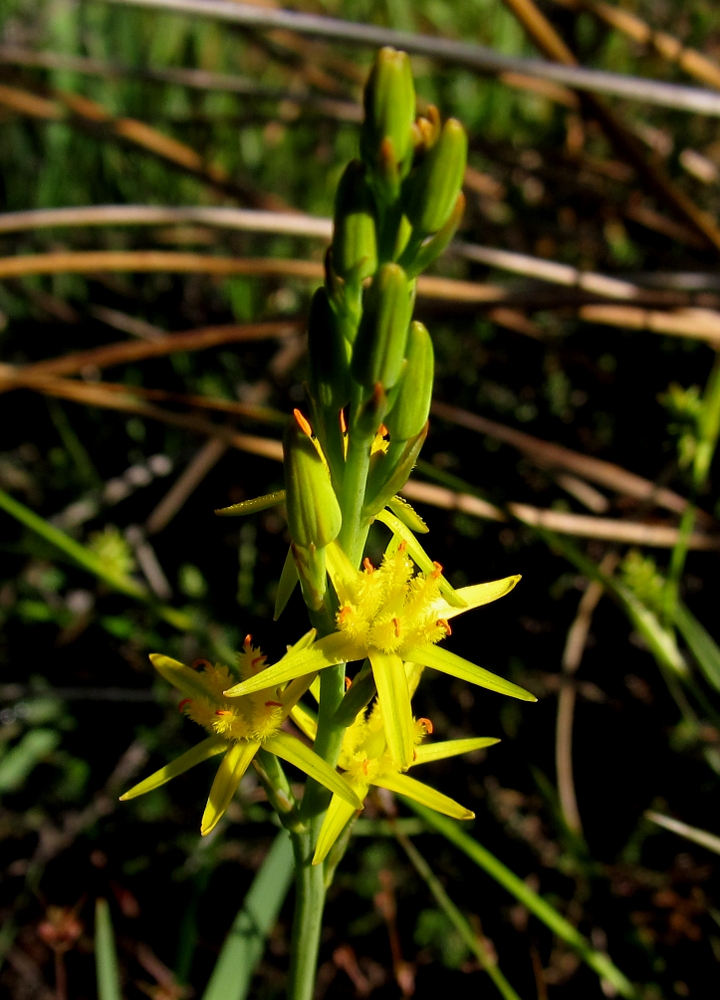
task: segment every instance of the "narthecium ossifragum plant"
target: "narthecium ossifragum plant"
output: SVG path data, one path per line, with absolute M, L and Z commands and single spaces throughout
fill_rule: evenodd
M 296 865 L 296 905 L 289 977 L 290 1000 L 308 1000 L 312 997 L 325 891 L 371 787 L 387 788 L 460 820 L 473 818 L 473 812 L 405 772 L 423 763 L 485 747 L 497 741 L 486 737 L 428 743 L 432 722 L 414 718 L 410 701 L 424 667 L 530 702 L 534 696 L 439 645 L 451 634 L 451 618 L 504 596 L 517 584 L 518 576 L 454 590 L 415 537 L 428 529 L 414 510 L 399 497 L 427 434 L 434 365 L 432 340 L 424 324 L 412 320 L 416 277 L 444 250 L 459 225 L 465 203 L 461 190 L 467 151 L 466 131 L 454 118 L 442 124 L 436 107 L 416 118 L 414 87 L 408 55 L 386 47 L 378 54 L 365 90 L 359 160 L 349 163 L 337 189 L 333 241 L 326 257 L 324 285 L 312 297 L 308 329 L 309 367 L 307 412 L 294 411 L 284 439 L 285 491 L 218 511 L 225 516 L 247 514 L 285 502 L 291 544 L 278 589 L 276 619 L 299 582 L 313 628 L 270 667 L 248 637 L 235 663 L 191 668 L 160 654 L 151 657 L 154 667 L 182 693 L 181 709 L 210 734 L 202 742 L 125 794 L 125 800 L 155 788 L 211 756 L 223 754 L 202 819 L 201 833 L 208 834 L 224 814 L 245 771 L 252 763 L 293 842 Z M 371 522 L 383 522 L 391 537 L 378 567 L 362 556 Z M 301 802 L 295 801 L 280 761 L 298 766 L 309 776 Z M 313 749 L 281 728 L 289 715 L 313 744 Z M 310 691 L 317 710 L 300 700 Z

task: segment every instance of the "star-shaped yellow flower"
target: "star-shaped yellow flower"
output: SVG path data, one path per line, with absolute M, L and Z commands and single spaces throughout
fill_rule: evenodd
M 202 661 L 203 671 L 195 670 L 164 655 L 153 654 L 150 658 L 156 670 L 185 696 L 180 703 L 180 709 L 211 733 L 209 737 L 125 793 L 120 800 L 129 800 L 156 788 L 212 756 L 225 753 L 212 785 L 201 823 L 201 833 L 206 836 L 215 827 L 230 803 L 241 779 L 261 747 L 301 769 L 348 802 L 350 809 L 361 808 L 361 801 L 338 773 L 297 738 L 281 730 L 282 723 L 313 680 L 314 674 L 298 677 L 283 689 L 272 681 L 264 683 L 265 656 L 252 645 L 249 635 L 239 656 L 237 672 L 232 672 L 225 666 Z M 222 693 L 239 678 L 260 680 L 252 694 L 230 700 Z M 296 652 L 312 639 L 312 632 L 293 647 Z
M 338 598 L 337 631 L 302 648 L 292 650 L 266 672 L 262 680 L 255 678 L 242 681 L 224 692 L 228 698 L 250 694 L 266 682 L 276 684 L 340 663 L 368 658 L 371 663 L 387 739 L 388 750 L 403 771 L 409 767 L 413 759 L 413 720 L 404 661 L 414 662 L 500 693 L 531 702 L 537 699 L 522 688 L 435 644 L 451 634 L 450 618 L 498 599 L 514 588 L 519 575 L 454 591 L 442 576 L 442 568 L 432 563 L 410 531 L 393 515 L 385 511 L 378 517 L 395 532 L 378 569 L 365 560 L 363 571 L 355 570 L 336 541 L 326 547 L 328 572 Z M 412 559 L 421 567 L 417 574 Z
M 364 800 L 371 784 L 404 795 L 444 814 L 460 820 L 474 819 L 474 813 L 444 794 L 400 771 L 397 763 L 388 749 L 380 704 L 376 702 L 370 711 L 360 713 L 344 735 L 339 763 L 344 772 L 343 777 L 360 799 Z M 490 746 L 499 742 L 496 738 L 478 737 L 423 744 L 426 735 L 432 732 L 432 725 L 428 719 L 413 719 L 413 758 L 411 766 L 442 759 Z M 356 810 L 343 798 L 334 794 L 321 828 L 312 864 L 322 862 Z M 292 718 L 307 736 L 314 740 L 317 727 L 313 718 L 300 704 L 292 709 Z

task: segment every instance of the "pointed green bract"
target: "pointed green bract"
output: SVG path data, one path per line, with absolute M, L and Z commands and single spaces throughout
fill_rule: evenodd
M 142 795 L 159 787 L 205 760 L 225 751 L 228 747 L 228 743 L 222 736 L 210 736 L 136 785 L 120 796 L 120 801 L 127 801 Z
M 335 770 L 321 758 L 297 739 L 289 734 L 279 731 L 277 734 L 264 741 L 264 748 L 299 768 L 349 803 L 353 809 L 362 809 L 362 803 L 356 794 Z
M 468 661 L 450 651 L 433 646 L 428 646 L 409 651 L 408 658 L 422 664 L 481 687 L 525 701 L 536 702 L 537 698 L 529 692 L 517 685 Z
M 286 494 L 285 490 L 281 490 L 222 508 L 216 509 L 214 513 L 220 516 L 244 516 L 263 511 L 271 507 L 285 502 Z
M 261 744 L 252 740 L 233 743 L 223 759 L 213 782 L 201 822 L 201 833 L 204 837 L 213 830 L 226 811 L 242 778 Z
M 481 737 L 471 737 L 469 738 L 445 741 L 421 745 L 415 748 L 413 765 L 417 765 L 467 753 L 494 745 L 500 742 L 499 738 Z
M 475 814 L 454 800 L 419 781 L 405 774 L 387 775 L 377 779 L 374 783 L 379 786 L 408 797 L 436 811 L 453 818 L 465 820 L 473 819 Z
M 374 650 L 369 653 L 383 717 L 388 749 L 400 768 L 405 769 L 412 763 L 413 743 L 413 726 L 407 678 L 403 662 L 397 654 L 381 652 Z

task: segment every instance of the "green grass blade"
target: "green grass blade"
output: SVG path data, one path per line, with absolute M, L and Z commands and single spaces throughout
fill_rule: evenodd
M 459 829 L 455 822 L 421 805 L 403 797 L 404 802 L 433 829 L 442 835 L 507 890 L 554 933 L 572 947 L 583 961 L 601 977 L 613 986 L 618 993 L 629 1000 L 637 1000 L 638 994 L 634 986 L 614 964 L 607 955 L 592 948 L 582 934 L 548 903 L 476 840 Z
M 42 728 L 37 728 L 27 732 L 22 738 L 6 755 L 0 764 L 0 794 L 15 792 L 22 788 L 35 767 L 45 759 L 57 746 L 61 739 L 60 734 L 54 730 Z
M 98 1000 L 122 1000 L 122 994 L 114 934 L 108 904 L 105 899 L 100 898 L 96 900 L 95 921 L 95 953 Z
M 0 489 L 0 508 L 62 552 L 73 561 L 110 586 L 115 590 L 137 600 L 153 604 L 152 597 L 144 587 L 131 578 L 109 571 L 97 555 L 67 534 L 50 523 L 4 491 Z M 166 606 L 154 606 L 158 615 L 179 630 L 189 630 L 192 626 L 192 622 L 188 615 L 177 609 Z
M 519 996 L 503 974 L 493 956 L 476 934 L 459 909 L 449 896 L 425 859 L 412 842 L 396 825 L 394 820 L 393 825 L 396 838 L 405 851 L 416 870 L 426 883 L 436 901 L 460 935 L 468 948 L 475 956 L 498 990 L 504 1000 L 520 1000 Z
M 264 949 L 265 939 L 274 925 L 291 882 L 293 871 L 293 855 L 289 835 L 283 830 L 277 836 L 268 854 L 253 880 L 242 906 L 235 919 L 221 951 L 208 984 L 201 1000 L 243 1000 L 247 995 L 254 971 Z
M 716 690 L 720 692 L 720 648 L 704 627 L 683 603 L 678 601 L 675 610 L 675 623 L 688 646 L 705 678 Z

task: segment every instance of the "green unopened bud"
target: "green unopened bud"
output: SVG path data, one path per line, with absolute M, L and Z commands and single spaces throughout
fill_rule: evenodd
M 438 139 L 430 149 L 415 173 L 409 179 L 408 186 L 406 214 L 417 233 L 425 235 L 438 231 L 447 221 L 456 205 L 458 194 L 461 188 L 467 159 L 467 135 L 462 125 L 455 119 L 449 119 L 445 124 Z
M 414 295 L 414 289 L 400 265 L 390 263 L 382 266 L 377 273 L 367 293 L 362 319 L 353 350 L 351 370 L 355 380 L 367 390 L 379 383 L 386 391 L 395 385 L 402 369 L 409 322 L 411 317 Z
M 348 346 L 339 328 L 337 318 L 331 306 L 325 288 L 320 288 L 314 293 L 311 303 L 308 324 L 309 381 L 311 394 L 316 405 L 322 409 L 337 412 L 348 403 L 350 396 L 350 383 Z
M 384 162 L 390 154 L 398 166 L 401 178 L 406 173 L 410 163 L 413 147 L 413 124 L 415 116 L 415 93 L 410 60 L 406 53 L 385 47 L 378 53 L 364 92 L 365 118 L 361 135 L 361 151 L 364 159 L 374 171 L 384 173 L 388 167 Z
M 432 394 L 434 371 L 434 354 L 432 340 L 426 328 L 422 323 L 416 321 L 411 324 L 408 334 L 406 350 L 406 362 L 389 412 L 384 420 L 393 441 L 406 440 L 418 434 L 428 419 Z
M 337 537 L 342 523 L 342 516 L 326 464 L 311 436 L 311 428 L 303 416 L 295 409 L 293 419 L 289 422 L 284 441 L 286 500 L 288 523 L 293 542 L 304 549 L 313 550 L 322 548 Z
M 343 174 L 336 194 L 333 245 L 333 262 L 337 274 L 346 281 L 361 281 L 374 274 L 377 268 L 377 248 L 374 198 L 365 177 L 365 166 L 359 161 L 352 161 Z

